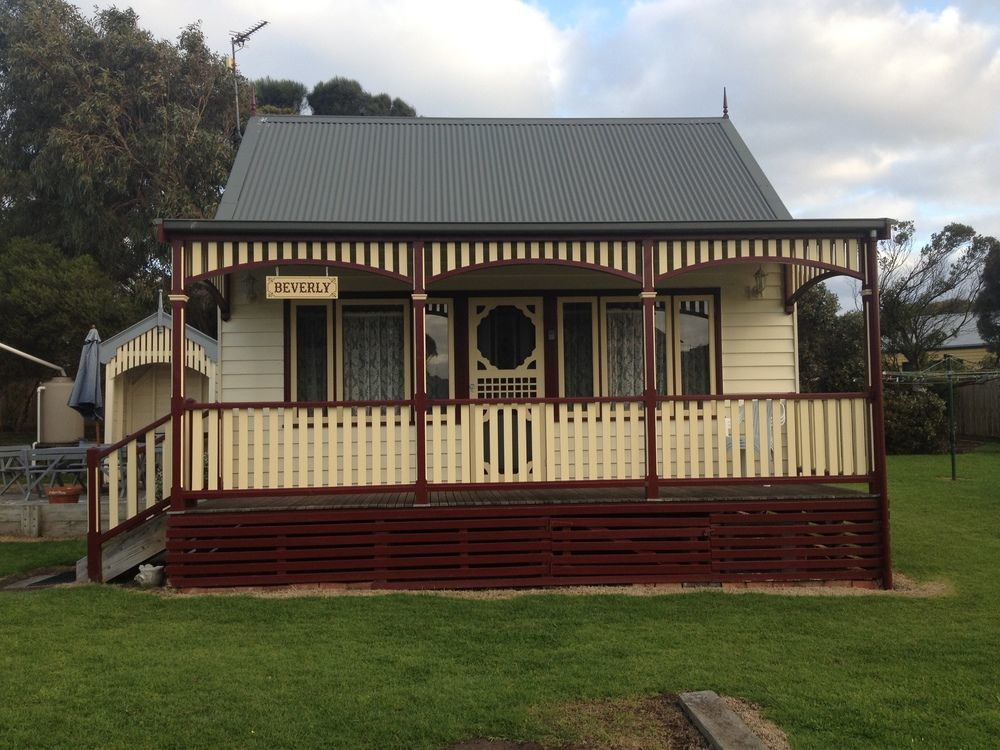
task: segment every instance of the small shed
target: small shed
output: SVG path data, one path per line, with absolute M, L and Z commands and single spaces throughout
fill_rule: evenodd
M 158 311 L 100 343 L 100 361 L 105 367 L 105 441 L 112 444 L 170 412 L 171 375 L 171 315 L 164 311 L 161 297 Z M 188 325 L 186 329 L 185 363 L 187 370 L 186 386 L 189 397 L 204 402 L 216 400 L 217 376 L 217 340 Z

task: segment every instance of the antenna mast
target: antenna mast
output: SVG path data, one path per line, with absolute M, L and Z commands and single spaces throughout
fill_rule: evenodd
M 259 22 L 255 25 L 242 32 L 230 31 L 232 55 L 232 70 L 234 78 L 234 87 L 236 110 L 236 126 L 237 134 L 241 136 L 239 104 L 238 81 L 236 62 L 236 50 L 244 47 L 250 36 L 268 24 L 268 21 L 264 20 Z

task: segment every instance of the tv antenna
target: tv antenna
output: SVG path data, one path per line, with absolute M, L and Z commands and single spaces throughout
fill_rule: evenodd
M 232 69 L 234 77 L 234 87 L 236 110 L 236 125 L 237 133 L 241 135 L 238 84 L 238 80 L 236 62 L 236 50 L 244 47 L 250 36 L 268 24 L 268 21 L 262 20 L 255 25 L 241 32 L 230 31 L 232 55 Z

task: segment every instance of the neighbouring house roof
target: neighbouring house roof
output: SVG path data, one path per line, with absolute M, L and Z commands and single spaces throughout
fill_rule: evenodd
M 985 347 L 985 343 L 979 333 L 976 316 L 970 316 L 959 328 L 955 334 L 944 341 L 936 350 Z M 945 320 L 947 329 L 959 325 L 963 316 L 959 314 L 948 314 L 934 317 Z
M 107 364 L 114 357 L 121 346 L 141 336 L 145 333 L 157 327 L 163 327 L 169 331 L 172 327 L 172 316 L 163 310 L 161 301 L 161 305 L 156 313 L 150 315 L 107 339 L 101 341 L 99 351 L 100 360 L 101 364 Z M 184 327 L 187 340 L 195 342 L 204 348 L 206 356 L 212 361 L 217 361 L 217 343 L 215 339 L 189 325 Z
M 724 118 L 647 119 L 473 119 L 271 116 L 251 119 L 216 216 L 218 222 L 329 223 L 357 225 L 631 225 L 720 222 L 767 222 L 781 224 L 792 218 L 730 121 Z

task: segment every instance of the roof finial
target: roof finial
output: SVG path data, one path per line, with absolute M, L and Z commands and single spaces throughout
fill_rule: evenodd
M 729 119 L 729 115 L 727 95 L 726 87 L 724 85 L 723 100 L 723 119 Z

